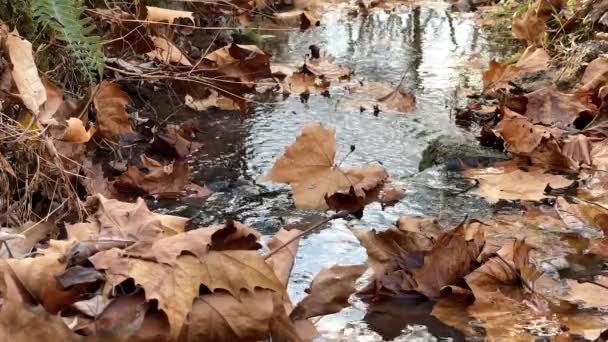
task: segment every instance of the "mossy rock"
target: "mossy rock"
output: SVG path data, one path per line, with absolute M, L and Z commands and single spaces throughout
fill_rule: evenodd
M 450 170 L 458 170 L 465 166 L 471 167 L 483 164 L 488 164 L 496 161 L 508 159 L 504 153 L 493 149 L 481 146 L 476 140 L 458 136 L 442 135 L 432 140 L 422 154 L 422 159 L 419 164 L 419 170 L 422 171 L 428 168 L 438 165 L 444 165 Z

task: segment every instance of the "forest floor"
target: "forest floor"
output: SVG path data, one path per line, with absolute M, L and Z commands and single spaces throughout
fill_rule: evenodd
M 608 337 L 608 196 L 608 1 L 508 0 L 498 4 L 466 0 L 456 2 L 379 0 L 365 1 L 135 1 L 29 0 L 18 6 L 0 1 L 0 237 L 0 339 L 23 342 L 60 338 L 66 341 L 308 341 L 313 340 L 368 341 L 505 340 L 605 341 Z

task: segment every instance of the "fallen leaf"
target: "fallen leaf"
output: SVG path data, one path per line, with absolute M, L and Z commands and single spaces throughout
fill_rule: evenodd
M 385 96 L 378 99 L 378 101 L 382 104 L 386 111 L 406 112 L 410 112 L 416 109 L 416 105 L 415 98 L 412 96 L 399 89 L 395 89 L 390 93 Z
M 290 93 L 299 95 L 309 93 L 321 93 L 327 90 L 330 86 L 330 82 L 326 80 L 320 80 L 313 74 L 304 67 L 303 70 L 298 72 L 294 72 L 285 79 L 284 84 L 284 91 Z
M 562 153 L 565 157 L 569 158 L 576 167 L 589 167 L 593 164 L 592 159 L 591 153 L 592 147 L 592 140 L 589 138 L 581 134 L 575 134 L 577 135 L 570 136 L 563 140 Z
M 271 76 L 270 63 L 270 57 L 263 51 L 255 45 L 241 45 L 233 43 L 210 53 L 203 58 L 199 69 L 212 68 L 217 69 L 217 72 L 225 76 L 236 78 L 253 86 L 253 82 L 258 78 L 265 78 Z
M 338 101 L 337 107 L 345 111 L 359 110 L 362 108 L 370 111 L 376 107 L 383 112 L 410 112 L 416 109 L 416 104 L 415 97 L 406 93 L 393 85 L 381 82 L 358 82 L 348 86 L 349 94 Z
M 608 307 L 608 288 L 608 279 L 604 276 L 599 276 L 592 281 L 603 286 L 599 286 L 593 283 L 585 282 L 580 282 L 570 279 L 566 279 L 566 284 L 569 289 L 568 294 L 560 298 L 575 304 L 581 305 L 586 308 L 604 308 Z
M 545 69 L 549 62 L 550 58 L 544 49 L 531 46 L 526 49 L 516 64 L 505 64 L 499 63 L 494 60 L 490 61 L 488 70 L 483 72 L 483 92 L 486 94 L 490 94 L 495 92 L 500 89 L 509 89 L 513 87 L 508 83 L 522 74 L 536 72 Z
M 379 198 L 381 204 L 383 208 L 393 206 L 399 202 L 399 201 L 405 197 L 405 191 L 403 188 L 396 187 L 392 188 L 386 188 L 381 191 Z
M 199 129 L 198 120 L 194 119 L 183 122 L 181 125 L 168 125 L 158 132 L 153 146 L 155 150 L 159 150 L 167 148 L 171 150 L 171 154 L 175 154 L 179 158 L 185 158 L 200 149 L 203 145 L 193 140 L 195 134 Z M 161 145 L 168 145 L 166 146 L 159 146 Z
M 269 339 L 270 335 L 287 337 L 287 341 L 300 341 L 295 332 L 294 328 L 287 319 L 280 319 L 285 313 L 280 300 L 274 292 L 262 289 L 257 289 L 253 291 L 243 291 L 238 299 L 225 292 L 218 292 L 201 296 L 196 299 L 180 334 L 179 341 L 183 342 L 196 341 L 252 341 Z M 288 321 L 288 328 L 277 329 L 276 321 Z
M 505 107 L 502 109 L 504 118 L 498 124 L 494 132 L 505 141 L 507 150 L 517 154 L 527 154 L 531 153 L 540 145 L 543 140 L 547 140 L 554 137 L 559 138 L 561 133 L 558 130 L 539 125 L 532 124 L 527 118 L 512 111 Z
M 577 94 L 566 93 L 559 91 L 555 86 L 540 89 L 526 95 L 528 101 L 526 109 L 525 116 L 530 119 L 532 123 L 539 123 L 555 127 L 562 128 L 571 127 L 578 118 L 585 114 L 589 115 L 592 110 L 587 104 L 583 102 Z
M 19 95 L 24 104 L 32 113 L 37 114 L 40 112 L 40 108 L 47 100 L 46 90 L 38 74 L 38 70 L 32 52 L 32 44 L 28 41 L 20 37 L 16 30 L 8 34 L 5 43 L 8 57 L 12 65 L 11 74 L 14 82 L 19 92 Z
M 129 116 L 126 111 L 126 107 L 130 100 L 128 95 L 116 84 L 109 81 L 103 81 L 98 87 L 97 93 L 95 94 L 93 102 L 96 109 L 97 117 L 97 126 L 101 138 L 112 139 L 121 134 L 132 132 Z
M 89 141 L 97 129 L 92 124 L 88 131 L 85 128 L 83 123 L 81 119 L 75 118 L 70 118 L 66 121 L 67 125 L 60 140 L 70 143 L 85 143 Z
M 90 290 L 85 286 L 76 286 L 66 291 L 56 279 L 56 277 L 62 274 L 65 270 L 66 265 L 59 261 L 60 257 L 64 254 L 70 244 L 68 241 L 49 240 L 49 249 L 38 249 L 42 256 L 19 259 L 2 259 L 0 262 L 0 273 L 5 277 L 13 277 L 17 281 L 26 289 L 26 293 L 31 294 L 50 314 L 55 314 L 71 305 L 81 299 Z
M 219 290 L 227 291 L 239 299 L 242 290 L 252 291 L 256 288 L 263 288 L 273 290 L 282 295 L 284 294 L 283 286 L 260 254 L 254 251 L 209 251 L 202 260 L 187 254 L 178 256 L 170 265 L 143 259 L 128 257 L 121 249 L 112 249 L 107 251 L 99 252 L 89 258 L 95 268 L 104 270 L 108 280 L 106 286 L 110 288 L 119 285 L 122 281 L 131 278 L 145 290 L 146 300 L 157 299 L 159 307 L 168 317 L 171 329 L 171 336 L 177 337 L 186 319 L 187 314 L 191 311 L 193 300 L 198 297 L 200 285 L 204 285 L 212 292 Z
M 46 221 L 42 221 L 40 222 L 28 222 L 20 227 L 13 230 L 14 233 L 25 237 L 22 239 L 12 239 L 8 241 L 0 247 L 0 258 L 6 258 L 10 257 L 7 246 L 13 258 L 21 258 L 30 253 L 36 244 L 45 239 L 54 227 L 53 223 Z
M 349 304 L 347 299 L 356 291 L 355 284 L 356 280 L 367 270 L 367 265 L 363 265 L 343 266 L 335 265 L 331 267 L 321 270 L 312 281 L 310 287 L 307 291 L 308 295 L 298 303 L 289 316 L 293 320 L 305 319 L 334 313 L 338 312 Z
M 544 170 L 540 168 L 529 168 L 525 170 L 520 169 L 515 163 L 506 163 L 500 166 L 478 169 L 469 169 L 464 171 L 465 177 L 476 179 L 478 182 L 476 193 L 490 201 L 495 202 L 501 199 L 512 200 L 523 200 L 538 201 L 549 196 L 544 194 L 544 190 L 548 184 L 553 188 L 561 188 L 569 185 L 573 182 L 560 175 L 549 174 Z
M 313 26 L 319 26 L 320 22 L 310 11 L 304 10 L 290 10 L 292 11 L 274 13 L 273 16 L 276 22 L 289 25 L 298 25 L 301 30 L 305 30 Z
M 172 25 L 176 19 L 181 18 L 187 18 L 191 20 L 194 25 L 194 19 L 193 12 L 168 9 L 150 6 L 146 6 L 146 14 L 147 12 L 146 20 L 154 22 L 166 22 Z
M 529 9 L 521 16 L 512 18 L 512 30 L 513 36 L 525 42 L 526 46 L 541 46 L 545 31 L 545 23 L 547 18 L 539 15 L 537 6 L 531 5 Z M 541 0 L 536 3 L 539 3 Z
M 47 99 L 43 106 L 42 106 L 39 118 L 41 123 L 45 124 L 52 120 L 53 116 L 58 110 L 61 106 L 64 100 L 64 94 L 62 89 L 52 84 L 47 78 L 42 79 L 43 86 L 44 84 Z
M 3 272 L 3 286 L 4 292 L 2 308 L 0 310 L 0 340 L 20 342 L 41 341 L 52 339 L 68 342 L 85 341 L 84 337 L 76 334 L 69 329 L 63 322 L 59 316 L 53 316 L 40 307 L 32 306 L 21 297 L 17 280 L 11 278 L 9 274 Z
M 182 194 L 186 192 L 185 186 L 189 184 L 190 172 L 187 162 L 178 160 L 165 165 L 145 155 L 141 155 L 142 164 L 148 171 L 148 173 L 143 173 L 135 166 L 131 166 L 114 182 L 114 187 L 118 190 L 126 193 L 133 192 L 137 194 L 141 194 L 161 196 L 173 196 L 176 194 Z
M 87 208 L 91 214 L 84 223 L 66 224 L 66 229 L 69 239 L 85 240 L 110 239 L 137 241 L 151 241 L 183 232 L 188 218 L 152 213 L 141 198 L 134 203 L 128 203 L 106 198 L 98 194 L 87 199 Z
M 179 64 L 186 66 L 192 66 L 191 62 L 188 59 L 174 44 L 165 38 L 152 36 L 151 38 L 155 48 L 154 50 L 147 53 L 147 55 L 165 64 L 170 64 L 174 63 Z
M 327 53 L 319 54 L 316 47 L 311 46 L 311 55 L 306 57 L 305 64 L 306 67 L 310 72 L 318 77 L 322 77 L 328 80 L 336 80 L 340 81 L 349 79 L 352 71 L 346 67 L 338 65 L 335 62 L 336 58 L 332 55 Z
M 188 95 L 185 96 L 185 102 L 186 106 L 196 111 L 205 111 L 216 108 L 222 110 L 239 110 L 239 105 L 230 99 L 218 94 L 218 92 L 214 90 L 209 90 L 210 93 L 208 97 L 201 99 L 194 99 L 192 96 Z
M 286 247 L 270 257 L 266 261 L 274 271 L 278 279 L 281 281 L 285 288 L 287 288 L 291 271 L 293 267 L 299 244 L 299 237 Z M 268 241 L 268 246 L 271 252 L 284 244 L 302 232 L 296 229 L 288 230 L 282 228 Z
M 171 264 L 182 254 L 187 253 L 195 256 L 202 261 L 205 258 L 209 250 L 243 250 L 256 249 L 260 246 L 257 242 L 259 238 L 259 233 L 252 229 L 238 222 L 229 221 L 226 225 L 204 228 L 200 228 L 154 241 L 140 241 L 130 246 L 124 250 L 128 256 L 157 261 L 158 263 Z
M 603 86 L 608 82 L 608 55 L 601 55 L 589 63 L 582 77 L 581 82 L 580 91 L 587 91 L 594 92 Z
M 318 124 L 312 124 L 304 127 L 301 134 L 292 145 L 287 148 L 283 156 L 277 160 L 267 176 L 270 181 L 285 183 L 290 185 L 294 194 L 294 200 L 297 208 L 316 209 L 322 209 L 327 208 L 326 197 L 330 197 L 334 194 L 340 192 L 344 194 L 349 194 L 352 186 L 354 195 L 364 203 L 366 198 L 366 192 L 373 184 L 375 188 L 385 181 L 386 175 L 381 180 L 377 177 L 372 177 L 377 183 L 362 182 L 367 174 L 377 175 L 380 168 L 372 166 L 364 169 L 355 169 L 343 170 L 334 165 L 335 152 L 335 133 L 333 129 L 325 128 Z

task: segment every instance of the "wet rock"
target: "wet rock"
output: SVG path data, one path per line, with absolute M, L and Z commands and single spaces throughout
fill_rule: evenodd
M 600 40 L 591 40 L 578 45 L 573 51 L 565 65 L 559 66 L 557 69 L 555 82 L 560 90 L 564 90 L 574 88 L 579 82 L 588 64 L 602 54 L 608 53 L 608 41 Z
M 511 83 L 525 93 L 529 93 L 552 85 L 555 74 L 555 70 L 543 70 L 535 72 L 529 73 L 524 73 L 511 81 Z
M 450 170 L 456 171 L 465 167 L 473 167 L 479 165 L 485 165 L 497 161 L 506 159 L 506 155 L 499 151 L 485 147 L 479 145 L 477 141 L 471 138 L 466 138 L 458 136 L 443 135 L 434 139 L 423 152 L 422 159 L 419 164 L 419 170 L 422 171 L 428 168 L 438 165 L 445 165 Z

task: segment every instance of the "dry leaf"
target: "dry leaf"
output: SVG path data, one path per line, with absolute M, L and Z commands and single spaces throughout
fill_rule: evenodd
M 147 207 L 143 199 L 138 199 L 136 203 L 128 203 L 106 198 L 99 194 L 88 198 L 87 207 L 91 214 L 84 223 L 66 224 L 66 228 L 69 239 L 86 240 L 111 239 L 137 241 L 151 241 L 183 232 L 188 218 L 152 213 Z
M 290 276 L 298 249 L 299 243 L 299 238 L 289 244 L 289 245 L 270 257 L 266 261 L 274 271 L 278 279 L 281 281 L 285 288 L 287 288 Z M 302 232 L 296 229 L 288 230 L 282 228 L 268 241 L 268 246 L 271 252 L 284 244 Z
M 335 57 L 327 53 L 319 54 L 314 52 L 316 48 L 311 47 L 312 52 L 312 56 L 306 56 L 305 67 L 313 74 L 328 80 L 345 80 L 350 78 L 352 71 L 346 67 L 335 64 Z
M 95 126 L 92 124 L 88 131 L 85 128 L 83 123 L 81 119 L 75 118 L 69 118 L 66 122 L 67 126 L 60 140 L 70 143 L 87 143 L 92 137 L 96 130 Z
M 294 328 L 286 318 L 284 310 L 281 304 L 280 296 L 270 290 L 257 289 L 253 291 L 243 291 L 238 299 L 224 292 L 219 292 L 198 297 L 194 302 L 192 310 L 189 315 L 178 340 L 182 342 L 209 341 L 248 341 L 267 340 L 272 334 L 275 339 L 279 340 L 279 336 L 285 337 L 287 341 L 300 341 L 295 332 Z M 287 327 L 275 324 L 279 321 L 287 322 Z
M 39 250 L 43 255 L 35 258 L 13 259 L 4 259 L 0 261 L 0 272 L 5 277 L 15 277 L 27 291 L 30 294 L 44 306 L 45 310 L 52 314 L 68 308 L 72 304 L 80 300 L 88 291 L 87 286 L 78 286 L 65 290 L 55 278 L 60 275 L 65 271 L 66 265 L 58 260 L 66 251 L 70 244 L 66 241 L 50 240 L 48 249 Z
M 210 90 L 210 94 L 208 97 L 201 99 L 194 99 L 192 96 L 188 95 L 185 96 L 185 102 L 186 106 L 194 110 L 199 111 L 204 111 L 216 108 L 222 110 L 239 110 L 239 105 L 230 99 L 218 94 L 218 92 L 214 90 Z
M 192 66 L 191 62 L 188 59 L 173 43 L 164 38 L 152 36 L 151 38 L 153 43 L 155 47 L 155 50 L 148 52 L 147 55 L 151 57 L 156 59 L 165 64 L 169 64 L 173 63 L 180 64 L 186 66 Z
M 512 200 L 524 200 L 537 201 L 550 196 L 544 194 L 544 190 L 548 184 L 553 188 L 561 188 L 569 185 L 573 182 L 560 175 L 548 174 L 545 170 L 537 168 L 530 168 L 527 170 L 523 170 L 513 163 L 505 163 L 500 166 L 478 169 L 470 169 L 464 171 L 464 176 L 478 180 L 478 187 L 475 192 L 490 201 L 495 202 L 501 199 Z
M 589 63 L 586 69 L 581 80 L 581 87 L 578 89 L 581 91 L 587 91 L 594 92 L 603 86 L 608 82 L 608 55 L 601 55 Z
M 43 106 L 42 106 L 39 118 L 41 123 L 45 124 L 52 123 L 54 114 L 56 113 L 61 106 L 64 100 L 63 98 L 64 96 L 63 90 L 49 82 L 47 78 L 43 78 L 42 80 L 43 86 L 44 84 L 47 99 Z
M 132 132 L 129 116 L 126 111 L 126 107 L 130 100 L 128 95 L 116 84 L 109 81 L 102 81 L 98 88 L 93 100 L 97 115 L 97 127 L 102 138 L 108 139 L 112 139 L 121 134 Z
M 149 172 L 143 173 L 135 166 L 130 166 L 117 180 L 113 186 L 118 190 L 127 193 L 131 193 L 161 196 L 174 196 L 177 194 L 182 194 L 186 192 L 186 187 L 189 183 L 190 174 L 188 162 L 178 160 L 166 165 L 144 155 L 141 155 L 142 164 Z
M 189 18 L 194 24 L 194 19 L 193 12 L 187 11 L 173 10 L 169 9 L 150 6 L 146 6 L 146 14 L 147 12 L 146 20 L 154 22 L 166 22 L 172 25 L 176 19 L 181 18 Z
M 500 89 L 511 89 L 510 81 L 523 74 L 544 70 L 548 65 L 550 58 L 544 49 L 530 46 L 526 49 L 516 64 L 512 65 L 499 63 L 493 60 L 490 62 L 488 70 L 483 72 L 483 93 L 490 94 Z
M 260 254 L 254 251 L 209 251 L 202 260 L 190 255 L 182 255 L 169 265 L 138 258 L 130 258 L 120 249 L 112 249 L 107 251 L 99 252 L 89 259 L 97 269 L 104 269 L 108 280 L 106 286 L 113 287 L 125 280 L 131 278 L 144 289 L 147 300 L 156 299 L 160 309 L 164 311 L 169 320 L 172 336 L 177 337 L 186 319 L 187 314 L 191 311 L 193 301 L 198 295 L 200 286 L 204 285 L 211 291 L 220 290 L 227 291 L 238 298 L 242 289 L 252 291 L 256 288 L 264 288 L 284 294 L 283 286 L 266 263 Z
M 494 132 L 505 141 L 507 150 L 517 154 L 526 154 L 531 153 L 540 145 L 543 140 L 547 140 L 555 137 L 559 137 L 560 131 L 540 125 L 534 125 L 525 117 L 518 114 L 505 107 L 502 110 L 504 114 L 503 118 L 498 124 Z
M 585 113 L 589 113 L 593 110 L 576 94 L 571 94 L 558 91 L 555 86 L 540 89 L 526 95 L 528 101 L 525 116 L 529 118 L 532 123 L 539 123 L 555 127 L 562 128 L 571 127 L 577 118 Z
M 3 286 L 4 292 L 2 308 L 0 310 L 0 340 L 5 341 L 24 342 L 54 340 L 65 342 L 71 342 L 84 341 L 84 337 L 73 333 L 63 322 L 59 316 L 53 316 L 40 307 L 33 307 L 22 298 L 20 293 L 18 281 L 14 279 L 8 274 L 3 273 Z
M 326 197 L 330 197 L 334 194 L 340 192 L 349 196 L 353 195 L 362 202 L 366 202 L 368 189 L 374 189 L 383 184 L 386 177 L 385 172 L 383 178 L 377 177 L 380 168 L 374 166 L 363 169 L 357 169 L 343 170 L 334 165 L 335 152 L 335 133 L 333 129 L 324 128 L 319 124 L 311 124 L 303 128 L 301 135 L 297 138 L 295 143 L 288 147 L 284 155 L 276 161 L 268 176 L 268 180 L 289 184 L 294 194 L 294 200 L 297 207 L 309 209 L 322 209 L 327 208 Z M 371 184 L 364 176 L 373 175 Z
M 28 41 L 21 38 L 16 30 L 9 33 L 5 43 L 8 56 L 12 65 L 11 75 L 16 86 L 19 92 L 20 97 L 27 109 L 36 114 L 40 113 L 40 108 L 47 100 L 46 90 L 38 74 L 38 70 L 33 57 L 32 50 L 32 44 Z
M 321 270 L 312 281 L 310 287 L 307 291 L 308 295 L 301 301 L 296 306 L 290 315 L 291 320 L 307 319 L 308 318 L 330 314 L 338 312 L 349 304 L 347 299 L 356 291 L 355 284 L 356 280 L 367 270 L 367 265 L 361 265 L 345 266 L 335 265 L 331 267 Z
M 416 104 L 415 97 L 406 93 L 393 85 L 381 82 L 359 82 L 348 86 L 349 95 L 340 99 L 337 105 L 341 110 L 348 111 L 364 109 L 371 110 L 376 107 L 383 112 L 410 112 L 416 109 Z

